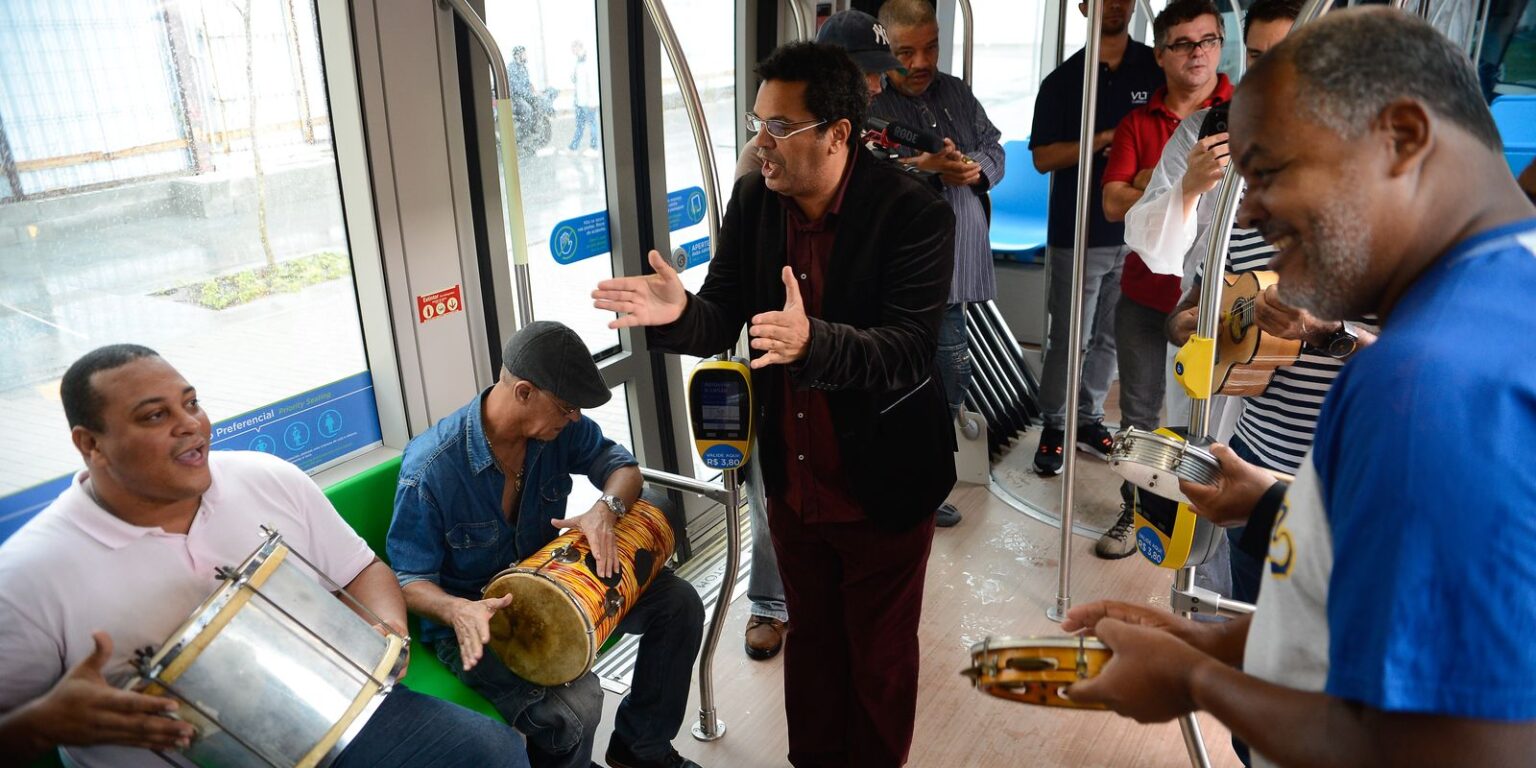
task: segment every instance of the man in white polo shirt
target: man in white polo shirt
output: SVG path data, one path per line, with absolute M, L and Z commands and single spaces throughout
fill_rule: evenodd
M 61 747 L 77 766 L 163 766 L 167 762 L 149 749 L 163 750 L 175 765 L 189 764 L 174 753 L 193 736 L 191 725 L 161 716 L 177 710 L 173 700 L 119 690 L 134 675 L 130 662 L 135 649 L 161 644 L 220 584 L 214 568 L 244 562 L 262 540 L 262 524 L 279 530 L 286 543 L 403 635 L 406 611 L 393 573 L 341 519 L 314 483 L 301 470 L 275 457 L 255 452 L 209 451 L 210 422 L 193 387 L 151 349 L 115 344 L 92 351 L 73 364 L 62 379 L 61 394 L 72 438 L 86 465 L 60 497 L 0 547 L 0 754 L 24 760 Z M 457 706 L 396 686 L 333 766 L 528 766 L 523 746 L 512 729 Z

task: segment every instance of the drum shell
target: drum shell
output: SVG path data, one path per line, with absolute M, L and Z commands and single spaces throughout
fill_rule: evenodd
M 284 545 L 259 550 L 238 570 L 250 578 L 222 585 L 149 662 L 155 679 L 135 681 L 134 687 L 184 700 L 177 715 L 197 726 L 197 736 L 183 754 L 199 766 L 266 767 L 273 763 L 285 766 L 324 766 L 333 761 L 362 727 L 398 675 L 402 642 L 382 635 L 311 576 Z M 254 755 L 246 743 L 263 752 Z
M 495 576 L 483 592 L 487 600 L 511 594 L 514 602 L 491 618 L 491 649 L 513 673 L 537 685 L 560 685 L 579 678 L 592 668 L 597 652 L 673 554 L 675 535 L 662 510 L 639 500 L 614 528 L 619 561 L 616 575 L 605 580 L 597 577 L 586 536 L 577 530 L 567 531 L 518 565 Z
M 1018 702 L 1051 707 L 1085 709 L 1106 709 L 1104 705 L 1075 702 L 1064 695 L 1063 690 L 1077 681 L 1097 676 L 1112 655 L 1107 647 L 1094 638 L 1083 638 L 1080 647 L 1077 638 L 989 638 L 972 646 L 970 653 L 973 666 L 962 673 L 971 679 L 977 689 L 992 696 Z M 1041 659 L 1052 659 L 1056 667 L 1046 670 L 1012 667 L 1013 662 L 1032 662 Z

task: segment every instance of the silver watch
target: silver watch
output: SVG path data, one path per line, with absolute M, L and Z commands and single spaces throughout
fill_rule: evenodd
M 623 519 L 628 511 L 628 507 L 623 500 L 616 496 L 611 494 L 605 494 L 600 499 L 614 514 L 618 518 Z

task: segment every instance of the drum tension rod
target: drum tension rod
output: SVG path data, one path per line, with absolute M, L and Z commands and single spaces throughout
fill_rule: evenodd
M 379 687 L 382 692 L 392 689 L 391 685 L 375 677 L 372 671 L 364 668 L 338 647 L 309 628 L 281 606 L 269 598 L 254 586 L 246 585 L 245 588 L 249 589 L 265 603 L 277 611 L 293 625 L 285 627 L 291 634 L 301 637 L 307 635 L 320 643 L 337 656 L 345 660 L 345 666 L 333 659 L 327 659 L 338 668 L 344 669 L 348 666 Z

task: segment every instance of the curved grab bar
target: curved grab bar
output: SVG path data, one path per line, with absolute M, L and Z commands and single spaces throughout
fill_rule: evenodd
M 515 331 L 533 321 L 532 292 L 529 268 L 526 225 L 524 221 L 515 127 L 506 63 L 496 42 L 478 13 L 463 0 L 438 0 L 439 4 L 457 13 L 484 50 L 491 63 L 496 106 L 497 132 L 502 154 L 501 170 L 505 189 L 505 207 L 511 240 L 516 301 Z
M 671 61 L 688 116 L 699 158 L 705 193 L 711 252 L 719 240 L 720 212 L 719 187 L 709 130 L 702 111 L 701 100 L 694 79 L 668 15 L 659 0 L 644 0 L 646 10 Z

